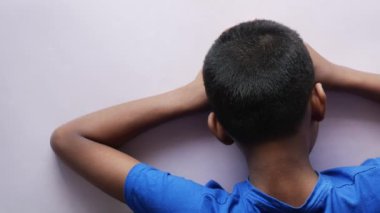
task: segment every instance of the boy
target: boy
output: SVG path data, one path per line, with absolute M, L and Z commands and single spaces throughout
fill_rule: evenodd
M 53 132 L 51 144 L 56 153 L 74 169 L 92 183 L 110 195 L 126 203 L 136 212 L 374 212 L 380 210 L 380 159 L 371 159 L 359 166 L 333 169 L 317 173 L 310 164 L 309 157 L 317 136 L 319 123 L 325 117 L 326 97 L 322 84 L 329 88 L 350 91 L 380 100 L 380 75 L 367 73 L 336 65 L 326 60 L 309 46 L 304 44 L 296 32 L 276 22 L 264 20 L 256 20 L 237 25 L 222 33 L 210 49 L 204 61 L 203 72 L 192 82 L 178 89 L 159 95 L 114 106 L 82 117 L 65 124 Z M 249 168 L 249 177 L 246 181 L 236 184 L 232 193 L 225 192 L 216 182 L 209 182 L 205 187 L 189 180 L 171 175 L 151 167 L 116 149 L 125 142 L 148 128 L 178 116 L 208 108 L 212 110 L 208 117 L 208 125 L 213 134 L 224 144 L 237 143 L 246 157 Z

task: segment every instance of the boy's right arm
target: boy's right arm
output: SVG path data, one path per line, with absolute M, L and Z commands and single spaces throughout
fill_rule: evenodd
M 317 52 L 309 45 L 305 44 L 308 50 L 313 62 L 315 73 L 316 82 L 321 82 L 323 86 L 333 89 L 351 92 L 367 97 L 380 102 L 380 74 L 370 73 L 357 70 L 335 64 L 329 61 L 322 56 Z

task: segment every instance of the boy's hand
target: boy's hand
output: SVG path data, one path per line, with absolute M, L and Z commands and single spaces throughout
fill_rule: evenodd
M 318 53 L 311 47 L 308 44 L 304 44 L 308 50 L 313 62 L 315 73 L 315 82 L 321 82 L 323 86 L 328 88 L 341 90 L 355 93 L 372 99 L 376 101 L 380 101 L 380 75 L 378 74 L 365 72 L 357 70 L 347 67 L 334 64 L 329 61 L 322 56 Z
M 333 82 L 331 82 L 332 78 L 334 74 L 334 69 L 333 71 L 334 64 L 333 64 L 322 56 L 317 52 L 309 45 L 306 42 L 305 45 L 309 53 L 313 63 L 315 74 L 315 80 L 316 82 L 320 82 L 324 85 L 328 86 L 332 86 Z
M 185 100 L 189 105 L 189 110 L 192 111 L 196 111 L 203 110 L 208 108 L 208 101 L 205 90 L 202 71 L 199 71 L 195 79 L 188 84 L 183 87 L 182 89 L 187 100 Z

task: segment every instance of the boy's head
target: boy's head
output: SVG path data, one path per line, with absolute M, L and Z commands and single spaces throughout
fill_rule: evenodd
M 214 114 L 209 118 L 209 125 L 213 126 L 212 122 L 218 122 L 219 128 L 223 128 L 227 135 L 242 144 L 257 144 L 273 139 L 286 137 L 296 133 L 305 116 L 315 84 L 314 79 L 314 73 L 312 61 L 302 40 L 296 32 L 289 28 L 276 22 L 265 20 L 255 20 L 248 22 L 242 23 L 229 29 L 222 33 L 212 46 L 205 58 L 203 69 L 203 76 L 207 95 Z

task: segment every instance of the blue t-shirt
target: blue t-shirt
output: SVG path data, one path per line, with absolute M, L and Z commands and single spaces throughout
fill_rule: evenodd
M 247 180 L 235 185 L 232 193 L 226 192 L 216 181 L 211 181 L 204 186 L 187 179 L 169 174 L 142 163 L 137 164 L 129 173 L 125 183 L 124 192 L 124 198 L 129 207 L 136 212 L 240 212 L 346 212 L 380 212 L 380 158 L 370 159 L 359 166 L 353 167 L 344 167 L 326 170 L 318 173 L 319 178 L 313 192 L 302 206 L 295 208 L 262 192 L 254 186 Z

